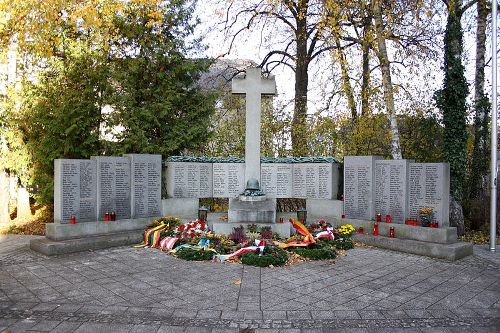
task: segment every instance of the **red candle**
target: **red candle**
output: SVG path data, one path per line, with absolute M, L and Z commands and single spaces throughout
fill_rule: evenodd
M 381 214 L 377 214 L 376 217 L 376 222 L 381 222 L 382 221 L 381 218 Z
M 436 220 L 434 223 L 434 228 L 439 228 L 439 224 Z
M 116 221 L 116 215 L 115 211 L 112 211 L 110 216 L 110 220 L 112 221 Z
M 386 215 L 386 219 L 385 217 L 386 223 L 391 223 L 391 216 L 390 215 Z
M 374 236 L 378 236 L 378 223 L 375 223 L 374 226 L 373 230 L 373 234 Z
M 359 234 L 364 234 L 364 229 L 365 228 L 361 227 L 359 229 Z
M 72 224 L 76 224 L 76 219 L 75 215 L 71 215 L 70 223 Z
M 413 226 L 417 226 L 417 219 L 414 219 L 413 222 Z
M 395 238 L 395 232 L 394 227 L 391 227 L 389 231 L 389 237 L 391 238 Z
M 104 220 L 106 221 L 110 221 L 110 215 L 108 211 L 107 210 L 104 216 Z

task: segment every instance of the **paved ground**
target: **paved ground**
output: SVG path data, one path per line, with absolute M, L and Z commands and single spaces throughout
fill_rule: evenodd
M 490 255 L 480 247 L 474 256 L 453 263 L 422 257 L 371 248 L 356 248 L 334 262 L 308 262 L 285 268 L 267 268 L 263 269 L 232 264 L 185 262 L 151 249 L 136 249 L 125 247 L 49 258 L 29 251 L 27 244 L 29 236 L 0 236 L 0 331 L 19 332 L 224 332 L 500 332 L 500 269 L 498 255 Z

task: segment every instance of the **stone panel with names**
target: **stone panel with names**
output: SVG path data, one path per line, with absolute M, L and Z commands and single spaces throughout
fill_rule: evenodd
M 212 197 L 213 191 L 212 187 L 213 182 L 212 175 L 212 163 L 171 162 L 167 162 L 167 192 L 169 197 L 182 198 L 208 198 Z
M 213 163 L 213 197 L 227 197 L 231 198 L 237 196 L 243 192 L 245 188 L 245 163 Z
M 409 172 L 410 181 L 409 182 L 409 215 L 414 218 L 418 217 L 418 210 L 425 208 L 432 208 L 434 213 L 434 219 L 438 222 L 440 226 L 449 226 L 449 207 L 450 175 L 449 164 L 445 163 L 410 163 Z
M 375 156 L 346 156 L 344 159 L 344 213 L 347 218 L 353 218 L 371 220 L 375 218 L 374 188 L 375 178 L 375 161 L 381 157 Z
M 293 164 L 293 197 L 296 198 L 321 199 L 331 199 L 338 194 L 335 187 L 338 182 L 334 177 L 338 178 L 337 165 L 326 163 L 300 163 L 298 164 Z
M 261 180 L 262 184 L 261 187 L 264 192 L 268 197 L 273 198 L 293 198 L 293 164 L 275 163 L 261 164 Z
M 161 216 L 161 172 L 162 164 L 161 155 L 143 154 L 128 154 L 123 156 L 130 158 L 131 168 L 131 205 L 133 218 Z
M 393 223 L 404 223 L 408 215 L 408 175 L 409 169 L 407 160 L 377 160 L 375 163 L 375 212 L 380 214 L 384 217 L 389 214 Z
M 72 215 L 75 215 L 77 222 L 83 222 L 96 221 L 97 217 L 97 189 L 96 161 L 91 160 L 65 159 L 56 159 L 54 162 L 54 219 L 56 223 L 69 223 Z
M 103 156 L 93 157 L 97 162 L 97 202 L 98 220 L 104 220 L 105 213 L 116 212 L 116 220 L 127 219 L 131 217 L 131 173 L 130 160 L 126 157 Z

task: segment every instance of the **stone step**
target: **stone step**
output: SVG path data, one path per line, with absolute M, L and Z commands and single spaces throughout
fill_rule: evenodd
M 88 237 L 62 240 L 57 241 L 46 238 L 36 239 L 30 241 L 30 248 L 35 251 L 50 256 L 55 255 L 66 254 L 84 251 L 101 249 L 119 246 L 135 244 L 139 244 L 142 242 L 144 229 L 135 230 L 104 235 L 86 236 Z
M 394 226 L 396 237 L 421 241 L 446 244 L 457 243 L 457 231 L 455 227 L 447 227 L 433 228 L 417 226 L 411 226 L 403 224 L 389 223 L 381 222 L 379 225 L 379 236 L 389 236 L 389 228 Z M 373 235 L 373 229 L 374 221 L 370 221 L 354 219 L 337 219 L 327 220 L 337 227 L 344 224 L 350 224 L 358 230 L 358 229 L 363 226 L 365 234 Z
M 471 243 L 459 242 L 446 244 L 430 242 L 399 238 L 391 238 L 383 236 L 377 236 L 362 234 L 357 234 L 352 237 L 354 241 L 377 247 L 402 252 L 409 253 L 452 261 L 460 259 L 473 254 L 473 246 Z

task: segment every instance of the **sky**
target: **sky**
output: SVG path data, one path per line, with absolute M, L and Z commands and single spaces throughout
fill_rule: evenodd
M 420 64 L 418 68 L 411 72 L 402 66 L 392 65 L 392 71 L 398 71 L 399 76 L 394 75 L 394 81 L 410 89 L 413 100 L 409 101 L 406 95 L 396 96 L 397 109 L 400 111 L 406 109 L 432 106 L 432 92 L 438 89 L 442 86 L 443 77 L 441 68 L 442 64 L 442 52 L 438 52 L 437 57 Z M 204 37 L 203 41 L 208 47 L 204 54 L 211 57 L 219 57 L 227 52 L 229 44 L 216 23 L 221 21 L 224 8 L 215 6 L 213 1 L 200 2 L 196 14 L 200 19 L 201 23 L 197 30 L 198 34 Z M 339 88 L 334 82 L 333 71 L 325 66 L 326 61 L 324 61 L 311 65 L 309 85 L 310 90 L 308 107 L 310 113 L 320 110 L 324 110 L 325 104 L 324 92 Z M 269 50 L 263 44 L 261 31 L 249 31 L 235 43 L 235 48 L 224 58 L 233 59 L 250 59 L 259 64 Z M 466 76 L 472 93 L 473 89 L 475 54 L 475 7 L 471 7 L 463 20 L 464 34 L 464 63 L 466 70 Z M 290 102 L 294 95 L 294 73 L 284 65 L 273 71 L 277 81 L 278 95 L 275 99 L 275 103 L 287 105 L 290 110 L 292 106 Z M 329 110 L 323 112 L 330 114 L 347 112 L 345 99 L 340 96 L 335 96 Z M 488 68 L 486 74 L 486 92 L 491 94 L 491 68 Z M 489 32 L 487 43 L 487 59 L 491 58 L 491 26 Z M 350 58 L 351 65 L 359 64 L 360 59 Z M 440 17 L 442 29 L 446 25 L 445 18 Z M 443 35 L 437 35 L 437 39 L 442 44 Z M 375 79 L 378 75 L 375 70 L 373 74 Z M 473 96 L 471 93 L 470 102 Z

